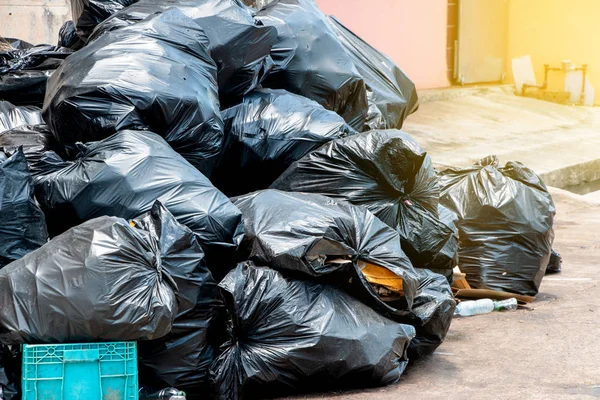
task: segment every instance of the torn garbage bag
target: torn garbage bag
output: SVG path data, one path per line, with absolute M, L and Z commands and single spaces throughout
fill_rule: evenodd
M 450 242 L 456 243 L 452 229 L 440 220 L 438 212 L 439 190 L 437 174 L 427 153 L 408 135 L 398 130 L 383 130 L 367 132 L 332 141 L 305 156 L 290 167 L 272 184 L 271 188 L 294 192 L 316 193 L 366 207 L 385 223 L 398 231 L 403 249 L 415 267 L 422 268 L 449 269 L 454 257 L 445 257 L 439 253 Z
M 257 24 L 247 8 L 237 0 L 204 0 L 200 1 L 180 0 L 142 0 L 112 16 L 98 27 L 90 39 L 92 41 L 108 32 L 139 21 L 154 13 L 163 12 L 170 8 L 175 8 L 195 21 L 205 32 L 209 40 L 208 47 L 210 54 L 217 66 L 217 79 L 221 101 L 225 105 L 237 102 L 238 98 L 258 87 L 273 63 L 270 56 L 271 48 L 277 37 L 277 29 Z
M 0 148 L 0 220 L 2 224 L 0 231 L 0 269 L 11 262 L 21 258 L 30 252 L 37 249 L 46 243 L 48 239 L 45 218 L 34 197 L 34 189 L 31 175 L 28 169 L 27 161 L 21 149 L 8 157 Z
M 0 150 L 0 220 L 4 221 L 0 232 L 0 268 L 38 248 L 48 241 L 48 237 L 44 215 L 35 200 L 32 178 L 27 165 L 27 161 L 24 154 L 20 149 L 10 156 Z
M 43 124 L 43 121 L 41 111 L 38 107 L 32 106 L 16 106 L 7 101 L 0 101 L 0 134 L 8 130 L 25 125 Z
M 208 53 L 208 39 L 200 27 L 177 10 L 171 10 L 162 14 L 154 15 L 143 21 L 107 34 L 77 52 L 67 59 L 50 79 L 44 105 L 44 117 L 59 142 L 66 144 L 100 140 L 123 129 L 150 130 L 163 136 L 171 146 L 204 174 L 209 175 L 221 151 L 223 134 L 215 76 L 216 68 Z
M 385 129 L 400 129 L 406 117 L 418 108 L 418 98 L 415 85 L 391 59 L 368 44 L 333 17 L 328 16 L 330 24 L 365 82 L 369 107 L 368 117 L 362 130 Z
M 56 154 L 46 153 L 39 163 L 34 165 L 36 194 L 47 215 L 49 228 L 52 236 L 86 220 L 104 215 L 110 215 L 130 219 L 150 210 L 156 199 L 162 202 L 181 224 L 185 225 L 198 235 L 201 244 L 206 252 L 221 249 L 235 249 L 243 236 L 242 215 L 229 199 L 214 187 L 207 178 L 173 150 L 163 139 L 154 133 L 142 131 L 122 131 L 102 141 L 82 146 L 76 161 L 63 161 Z
M 224 295 L 229 316 L 229 338 L 222 348 L 223 352 L 215 361 L 210 371 L 219 399 L 269 398 L 288 392 L 328 390 L 337 387 L 360 387 L 390 384 L 398 381 L 407 364 L 405 353 L 410 340 L 414 335 L 414 328 L 391 321 L 335 287 L 308 281 L 285 278 L 277 271 L 244 263 L 231 272 L 219 285 Z
M 416 330 L 416 336 L 411 342 L 408 351 L 409 360 L 414 361 L 433 353 L 443 342 L 451 324 L 456 304 L 450 285 L 445 277 L 429 270 L 417 269 L 419 280 L 418 292 L 414 300 L 412 309 L 408 316 L 399 320 L 400 322 L 412 325 Z
M 126 220 L 114 217 L 102 217 L 84 223 L 51 240 L 43 246 L 0 270 L 0 343 L 6 344 L 144 340 L 159 338 L 169 333 L 177 308 L 174 291 L 176 287 L 162 267 L 157 240 L 151 233 L 134 228 Z
M 278 36 L 271 53 L 275 65 L 263 83 L 264 87 L 287 90 L 314 100 L 326 108 L 339 114 L 355 129 L 362 130 L 368 111 L 366 88 L 363 80 L 352 60 L 345 50 L 323 14 L 312 0 L 277 0 L 267 5 L 256 13 L 256 19 L 266 26 L 274 26 L 277 30 Z
M 244 218 L 245 238 L 241 247 L 245 256 L 260 265 L 267 265 L 282 272 L 333 284 L 340 287 L 370 306 L 391 317 L 408 314 L 418 285 L 417 274 L 401 248 L 398 234 L 366 209 L 315 194 L 289 193 L 273 190 L 265 190 L 236 199 L 235 204 L 242 212 Z
M 225 127 L 225 142 L 223 155 L 216 170 L 211 179 L 219 189 L 229 196 L 246 194 L 256 190 L 268 188 L 292 163 L 328 141 L 355 133 L 338 114 L 325 109 L 317 103 L 304 97 L 281 90 L 264 89 L 255 91 L 244 97 L 243 102 L 223 112 Z
M 203 252 L 196 235 L 184 225 L 179 224 L 162 204 L 157 201 L 149 212 L 135 219 L 131 223 L 137 228 L 151 232 L 158 238 L 162 269 L 169 274 L 177 285 L 177 293 L 178 311 L 169 334 L 160 339 L 138 343 L 140 375 L 143 384 L 148 387 L 161 388 L 174 386 L 188 393 L 188 399 L 192 399 L 207 391 L 208 385 L 208 371 L 218 347 L 214 339 L 215 321 L 222 309 L 217 285 L 206 265 Z
M 442 185 L 441 202 L 459 215 L 459 265 L 471 287 L 479 289 L 488 289 L 508 292 L 530 296 L 537 294 L 551 255 L 554 236 L 553 223 L 555 208 L 552 198 L 542 180 L 530 169 L 517 162 L 509 162 L 503 167 L 499 167 L 498 160 L 494 155 L 481 160 L 477 165 L 463 169 L 453 168 L 442 172 L 441 179 Z

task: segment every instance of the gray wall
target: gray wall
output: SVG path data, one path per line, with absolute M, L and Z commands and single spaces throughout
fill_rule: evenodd
M 68 0 L 0 0 L 0 35 L 4 37 L 10 37 L 22 39 L 35 44 L 40 44 L 45 43 L 52 44 L 56 44 L 58 40 L 58 32 L 63 23 L 71 18 L 70 6 Z

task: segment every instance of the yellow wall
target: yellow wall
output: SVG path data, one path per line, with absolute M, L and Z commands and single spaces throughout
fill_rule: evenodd
M 596 104 L 600 103 L 600 0 L 510 0 L 509 7 L 509 38 L 507 62 L 507 71 L 511 71 L 510 63 L 512 58 L 527 54 L 531 56 L 535 71 L 538 84 L 543 83 L 543 64 L 559 67 L 562 60 L 570 60 L 576 64 L 588 64 L 588 76 L 596 91 Z M 550 74 L 550 90 L 562 90 L 564 81 L 563 75 L 559 73 L 555 75 Z

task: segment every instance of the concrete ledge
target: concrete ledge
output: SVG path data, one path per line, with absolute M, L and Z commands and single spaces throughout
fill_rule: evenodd
M 594 160 L 574 165 L 564 167 L 544 173 L 541 173 L 540 176 L 544 181 L 546 185 L 558 188 L 565 188 L 578 185 L 585 182 L 600 180 L 600 159 Z

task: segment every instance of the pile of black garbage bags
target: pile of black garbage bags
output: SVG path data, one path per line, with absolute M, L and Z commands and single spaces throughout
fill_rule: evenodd
M 433 353 L 446 337 L 456 304 L 449 285 L 453 269 L 460 261 L 477 286 L 515 291 L 510 279 L 519 276 L 518 292 L 536 293 L 550 255 L 554 207 L 545 186 L 533 172 L 514 162 L 501 169 L 493 162 L 439 176 L 427 152 L 400 129 L 405 118 L 418 107 L 415 86 L 394 63 L 335 20 L 322 14 L 312 0 L 275 0 L 263 7 L 238 0 L 78 0 L 73 3 L 74 19 L 61 28 L 59 46 L 34 46 L 13 40 L 13 50 L 0 54 L 0 243 L 0 400 L 19 399 L 18 348 L 19 344 L 138 340 L 140 384 L 148 388 L 176 387 L 192 398 L 238 399 L 263 398 L 298 392 L 384 385 L 398 382 L 408 363 Z M 475 198 L 481 192 L 494 198 L 495 190 L 504 196 L 493 209 L 489 199 Z M 494 238 L 490 226 L 476 222 L 484 215 L 502 231 Z M 485 192 L 468 188 L 484 184 Z

